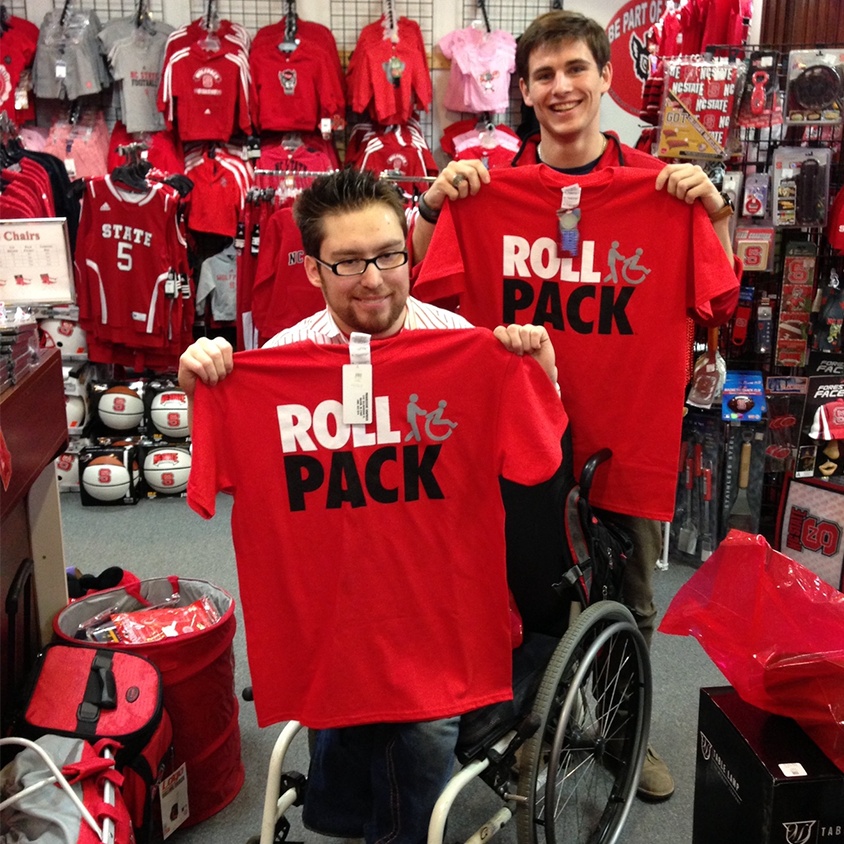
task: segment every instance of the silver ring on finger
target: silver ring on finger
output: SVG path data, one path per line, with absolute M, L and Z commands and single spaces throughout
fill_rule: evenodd
M 466 181 L 466 176 L 461 173 L 457 173 L 452 180 L 452 185 L 455 189 L 459 189 L 461 184 Z

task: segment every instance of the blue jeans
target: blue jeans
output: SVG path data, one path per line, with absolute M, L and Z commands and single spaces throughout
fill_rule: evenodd
M 321 730 L 317 734 L 311 758 L 307 794 L 302 815 L 305 827 L 321 834 L 349 838 L 364 838 L 368 844 L 424 844 L 433 807 L 450 778 L 458 734 L 459 717 L 426 722 L 369 725 Z

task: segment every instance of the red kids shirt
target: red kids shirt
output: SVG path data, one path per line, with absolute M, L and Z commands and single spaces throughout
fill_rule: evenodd
M 541 165 L 491 171 L 491 183 L 472 198 L 445 204 L 412 294 L 427 303 L 460 297 L 460 314 L 474 324 L 488 327 L 512 323 L 545 325 L 554 344 L 563 402 L 572 421 L 575 467 L 579 474 L 586 459 L 601 448 L 610 446 L 614 455 L 608 471 L 598 473 L 590 500 L 611 511 L 660 520 L 672 519 L 684 389 L 687 315 L 713 325 L 730 316 L 712 311 L 712 301 L 730 291 L 738 292 L 738 281 L 701 205 L 689 206 L 654 188 L 653 170 L 610 168 L 582 176 L 567 176 Z M 578 257 L 560 255 L 558 215 L 564 186 L 581 185 Z M 727 296 L 730 313 L 736 298 Z
M 407 332 L 371 343 L 374 392 L 372 424 L 347 426 L 342 421 L 342 366 L 349 362 L 349 346 L 303 343 L 236 354 L 234 372 L 214 388 L 197 385 L 188 504 L 206 518 L 215 514 L 215 494 L 221 490 L 234 494 L 232 525 L 257 716 L 260 726 L 291 718 L 317 728 L 373 723 L 427 720 L 455 715 L 511 697 L 511 649 L 502 503 L 497 479 L 502 475 L 524 485 L 546 481 L 561 464 L 560 441 L 568 420 L 552 383 L 535 361 L 509 353 L 487 330 L 431 330 Z

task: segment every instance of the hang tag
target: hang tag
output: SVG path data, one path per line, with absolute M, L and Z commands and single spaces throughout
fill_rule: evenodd
M 343 423 L 348 424 L 370 423 L 372 419 L 373 396 L 372 391 L 372 370 L 370 350 L 370 335 L 359 332 L 353 332 L 350 337 L 349 347 L 350 363 L 343 366 Z
M 159 788 L 163 839 L 167 838 L 186 821 L 190 814 L 189 810 L 186 766 L 184 762 L 176 771 L 161 782 Z
M 57 79 L 65 79 L 67 75 L 67 65 L 65 61 L 61 60 L 56 62 L 55 69 L 55 74 Z
M 577 227 L 581 217 L 581 211 L 579 207 L 581 196 L 581 188 L 577 183 L 563 188 L 561 206 L 557 212 L 560 250 L 572 257 L 577 257 L 579 253 L 579 243 L 580 237 Z
M 330 137 L 332 132 L 332 119 L 328 117 L 325 117 L 320 120 L 320 131 L 322 135 L 326 139 Z
M 28 91 L 19 85 L 15 91 L 15 99 L 14 104 L 15 110 L 22 111 L 29 108 L 29 100 Z
M 370 423 L 372 419 L 372 367 L 368 364 L 344 364 L 343 369 L 343 424 L 351 424 Z
M 580 236 L 577 228 L 581 214 L 580 209 L 576 208 L 572 210 L 567 210 L 561 209 L 557 212 L 560 237 L 560 245 L 561 251 L 567 253 L 572 257 L 577 257 L 579 253 L 579 242 Z

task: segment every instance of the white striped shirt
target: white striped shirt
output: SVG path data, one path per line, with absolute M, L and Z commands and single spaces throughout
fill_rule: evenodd
M 321 344 L 348 344 L 349 340 L 339 328 L 327 308 L 290 327 L 281 331 L 264 344 L 263 348 L 271 348 L 305 340 L 309 340 Z M 469 322 L 457 314 L 408 297 L 407 302 L 407 311 L 403 328 L 408 330 L 419 329 L 443 329 L 474 328 Z

